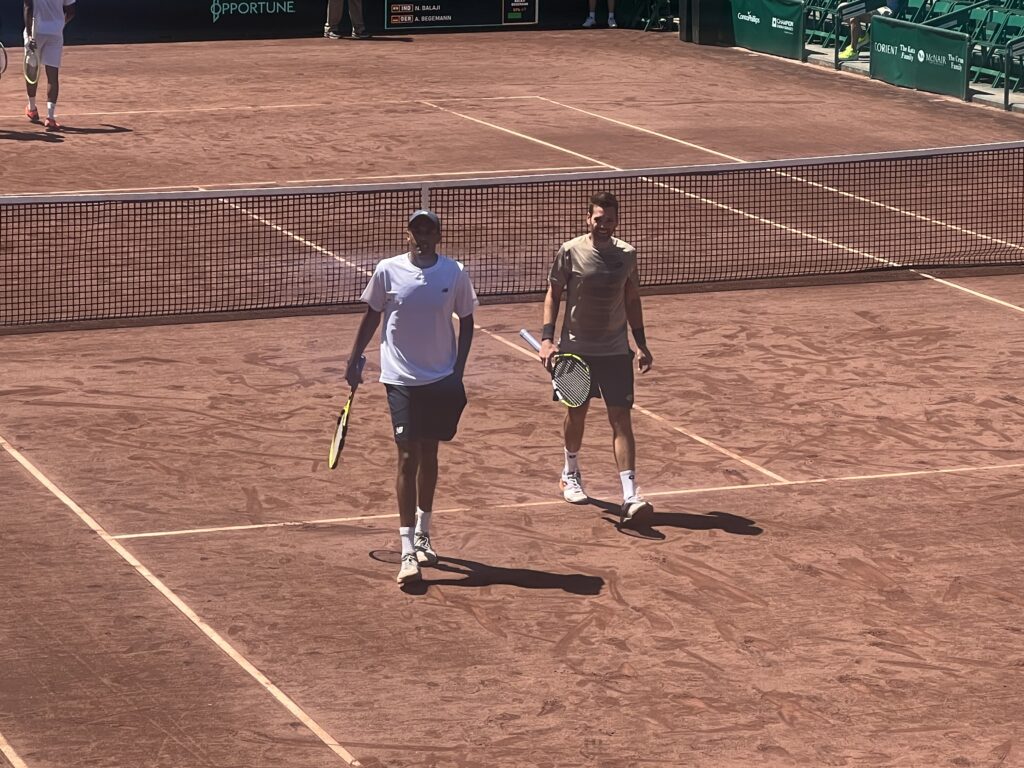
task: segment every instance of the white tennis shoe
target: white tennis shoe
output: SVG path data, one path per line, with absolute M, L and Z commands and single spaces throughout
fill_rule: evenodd
M 414 535 L 414 550 L 416 558 L 419 564 L 424 565 L 436 565 L 438 561 L 438 556 L 436 552 L 432 547 L 429 535 L 420 533 Z
M 560 480 L 560 486 L 565 500 L 570 503 L 576 504 L 586 502 L 589 498 L 582 486 L 582 479 L 580 471 L 572 473 L 563 474 Z
M 622 509 L 622 524 L 628 524 L 632 522 L 640 521 L 653 513 L 653 505 L 638 494 L 623 502 Z
M 593 28 L 596 24 L 596 18 L 592 16 L 588 16 L 584 23 L 582 24 L 583 28 Z
M 409 553 L 402 556 L 401 567 L 397 577 L 397 581 L 400 585 L 414 581 L 418 581 L 421 577 L 420 567 L 417 561 L 417 557 L 415 553 Z

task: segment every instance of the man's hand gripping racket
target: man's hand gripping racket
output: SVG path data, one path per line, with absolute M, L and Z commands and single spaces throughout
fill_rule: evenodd
M 552 356 L 548 369 L 551 374 L 554 397 L 567 406 L 573 408 L 583 406 L 589 398 L 591 387 L 591 378 L 589 366 L 581 357 L 568 353 L 557 353 Z M 539 353 L 542 345 L 526 330 L 522 329 L 520 333 L 521 338 L 532 348 Z
M 351 389 L 345 404 L 338 418 L 330 447 L 328 465 L 330 469 L 335 469 L 344 446 L 349 424 L 352 405 L 358 384 L 358 380 L 350 383 Z M 357 376 L 361 375 L 366 359 L 363 355 L 358 362 L 357 371 Z

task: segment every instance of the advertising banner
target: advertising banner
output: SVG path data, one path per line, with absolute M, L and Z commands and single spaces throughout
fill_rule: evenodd
M 874 16 L 871 25 L 870 77 L 893 84 L 939 94 L 951 95 L 967 100 L 969 91 L 969 36 L 965 33 L 906 22 L 884 16 Z
M 78 0 L 77 15 L 64 31 L 67 45 L 145 42 L 174 42 L 229 39 L 269 39 L 322 36 L 328 0 Z M 376 34 L 406 30 L 418 32 L 452 29 L 507 30 L 541 28 L 578 28 L 585 16 L 587 6 L 543 0 L 363 0 L 364 21 L 369 32 Z M 0 0 L 0 42 L 7 46 L 21 47 L 23 0 Z M 624 18 L 628 18 L 631 0 L 622 0 Z
M 794 59 L 801 60 L 805 59 L 804 38 L 804 2 L 800 0 L 732 0 L 732 19 L 736 45 L 748 49 Z

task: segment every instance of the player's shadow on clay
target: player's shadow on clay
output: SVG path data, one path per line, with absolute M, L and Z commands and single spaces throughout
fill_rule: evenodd
M 133 132 L 131 128 L 106 124 L 102 124 L 98 127 L 80 127 L 63 125 L 54 132 L 61 134 L 77 134 L 81 135 L 96 134 L 113 134 Z
M 421 595 L 426 593 L 431 586 L 482 587 L 497 585 L 505 585 L 528 589 L 560 590 L 571 594 L 584 595 L 599 595 L 605 582 L 599 577 L 575 573 L 562 574 L 521 568 L 505 568 L 453 557 L 440 557 L 438 563 L 431 567 L 423 567 L 423 580 L 403 585 L 402 590 L 409 594 Z M 437 578 L 441 573 L 449 576 Z
M 22 131 L 0 130 L 0 141 L 38 141 L 50 143 L 60 143 L 64 141 L 62 136 L 52 133 L 46 133 L 39 131 Z
M 763 533 L 763 529 L 757 526 L 753 520 L 726 512 L 716 511 L 701 514 L 665 511 L 656 511 L 640 520 L 625 524 L 621 523 L 621 504 L 590 498 L 589 504 L 597 507 L 605 513 L 604 519 L 615 526 L 623 534 L 643 538 L 664 539 L 666 535 L 658 529 L 665 528 L 677 528 L 696 531 L 707 530 L 720 530 L 735 535 L 757 536 Z

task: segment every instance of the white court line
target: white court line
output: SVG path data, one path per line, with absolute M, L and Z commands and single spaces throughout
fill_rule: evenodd
M 955 289 L 984 300 L 1019 312 L 1024 313 L 1024 306 L 1019 306 L 984 293 L 968 288 L 963 285 L 934 276 L 917 270 L 911 270 L 919 275 L 935 282 Z
M 695 441 L 711 448 L 746 466 L 779 482 L 786 483 L 793 482 L 733 452 L 701 436 L 673 424 L 666 419 L 648 409 L 634 404 L 634 408 L 651 418 L 665 424 L 671 429 Z
M 563 152 L 605 168 L 617 171 L 621 169 L 591 157 L 522 133 L 500 126 L 496 124 L 449 109 L 428 101 L 419 102 L 436 109 L 491 128 L 557 151 Z
M 151 187 L 119 188 L 103 188 L 41 193 L 49 197 L 72 196 L 86 194 L 100 194 L 161 192 L 165 191 L 176 192 L 203 191 L 210 187 L 225 188 L 231 186 L 241 186 L 245 188 L 270 186 L 275 187 L 280 184 L 275 181 L 243 182 L 242 183 L 232 182 L 214 185 L 178 185 Z
M 219 200 L 232 208 L 269 227 L 326 256 L 359 272 L 368 277 L 372 276 L 373 272 L 340 256 L 329 250 L 249 210 L 226 199 Z
M 137 559 L 93 518 L 2 436 L 0 436 L 0 446 L 45 488 L 59 500 L 158 591 L 221 650 L 272 695 L 287 711 L 320 739 L 333 752 L 354 768 L 359 768 L 360 763 L 319 724 L 206 622 L 175 593 Z
M 813 479 L 691 488 L 645 493 L 648 497 L 656 498 L 693 495 L 806 485 L 822 485 L 836 482 L 867 481 L 934 475 L 1019 469 L 1024 469 L 1024 462 L 1013 464 L 931 469 Z M 111 538 L 120 540 L 246 531 L 277 528 L 344 524 L 358 521 L 399 518 L 397 513 L 369 516 L 359 516 L 234 526 L 212 527 L 116 535 Z M 565 505 L 561 498 L 548 500 L 490 505 L 494 509 L 522 509 Z M 440 514 L 446 514 L 471 511 L 467 506 L 434 511 Z
M 440 177 L 469 176 L 473 178 L 484 176 L 488 174 L 529 174 L 565 171 L 597 170 L 607 168 L 603 165 L 582 165 L 576 166 L 506 169 L 466 171 L 439 172 L 416 174 L 400 174 L 369 176 L 336 177 L 320 179 L 291 180 L 284 183 L 309 185 L 335 182 L 340 182 L 383 180 L 428 179 L 434 179 Z
M 232 105 L 169 109 L 131 110 L 100 112 L 62 112 L 63 117 L 87 117 L 175 114 L 183 114 L 247 110 L 252 111 L 290 109 L 323 109 L 335 108 L 337 103 L 324 103 L 279 104 L 263 105 Z M 455 97 L 434 100 L 443 102 L 476 101 L 524 100 L 539 98 L 533 95 L 523 96 Z M 387 105 L 420 104 L 422 100 L 410 99 L 387 101 L 376 100 L 364 101 L 345 101 L 345 106 L 366 106 Z
M 303 521 L 290 521 L 274 523 L 226 526 L 141 533 L 113 535 L 114 539 L 121 540 L 212 533 L 258 530 L 285 527 L 299 527 L 303 526 L 337 524 L 349 522 L 392 518 L 397 517 L 397 513 L 340 518 L 332 518 Z M 462 507 L 436 511 L 442 513 L 465 511 Z
M 606 165 L 581 165 L 534 168 L 481 170 L 408 174 L 338 177 L 319 179 L 301 179 L 284 181 L 270 180 L 243 182 L 220 182 L 147 187 L 82 189 L 40 193 L 51 197 L 72 196 L 87 194 L 101 194 L 191 191 L 213 191 L 237 188 L 246 189 L 264 187 L 280 187 L 284 185 L 312 185 L 339 182 L 368 181 L 411 180 L 420 178 L 433 179 L 444 176 L 485 177 L 489 174 L 525 174 L 606 169 Z
M 1019 250 L 1024 251 L 1024 246 L 987 235 L 937 219 L 838 189 L 782 171 L 777 170 L 773 173 L 832 193 L 956 232 Z M 738 162 L 745 162 L 744 159 L 717 151 L 704 146 L 583 109 L 541 96 L 536 98 L 566 109 L 574 111 L 624 127 L 663 139 L 719 157 Z M 1024 313 L 1024 307 L 1019 306 L 916 269 L 908 269 L 908 271 L 935 282 L 1007 308 Z M 854 249 L 847 249 L 854 253 L 868 256 L 874 260 L 894 266 L 900 265 Z M 806 233 L 801 233 L 823 242 L 830 242 Z
M 28 768 L 27 764 L 22 760 L 1 733 L 0 735 L 0 754 L 3 754 L 7 761 L 11 763 L 12 768 Z
M 835 248 L 880 263 L 898 267 L 897 263 L 876 257 L 872 254 L 789 226 L 726 204 L 672 186 L 648 177 L 641 177 L 646 181 L 686 197 L 737 215 Z M 423 103 L 449 113 L 540 145 L 600 164 L 613 171 L 622 171 L 626 169 L 577 153 L 574 151 L 505 127 L 423 101 Z

